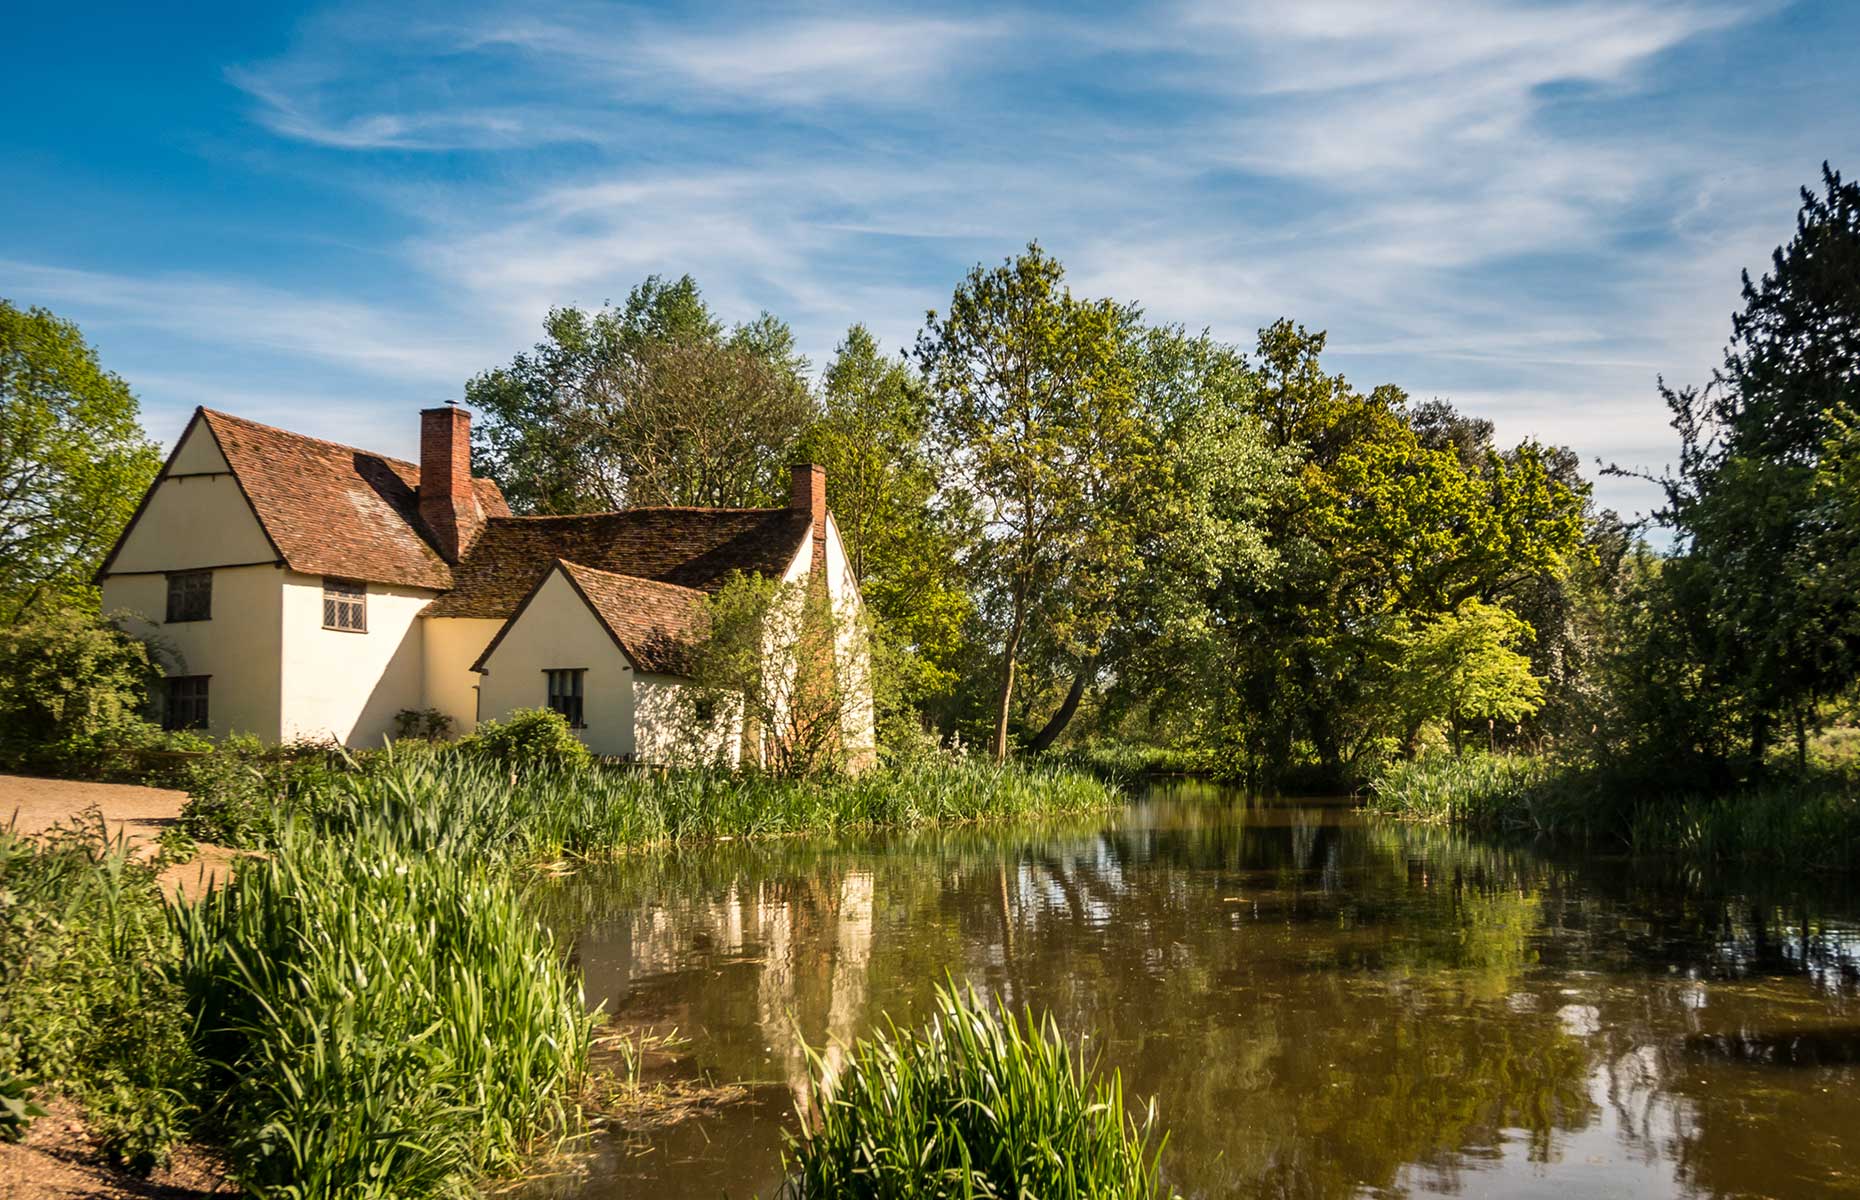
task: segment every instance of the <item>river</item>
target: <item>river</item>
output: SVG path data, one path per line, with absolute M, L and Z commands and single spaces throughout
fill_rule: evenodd
M 532 1196 L 692 1198 L 771 1196 L 781 1180 L 781 1141 L 807 1068 L 795 1031 L 820 1048 L 924 1014 L 945 971 L 1015 1005 L 1050 1011 L 1140 1097 L 1153 1097 L 1168 1138 L 1163 1173 L 1185 1197 L 1860 1197 L 1860 902 L 1850 885 L 1821 880 L 1706 877 L 1671 865 L 1501 847 L 1455 832 L 1366 817 L 1343 803 L 1263 802 L 1192 784 L 1158 788 L 1124 811 L 1085 821 L 829 842 L 737 843 L 614 865 L 543 886 L 539 908 L 573 948 L 589 997 L 627 1026 L 679 1032 L 674 1073 L 750 1083 L 747 1098 L 646 1137 L 601 1139 L 576 1175 L 534 1185 Z

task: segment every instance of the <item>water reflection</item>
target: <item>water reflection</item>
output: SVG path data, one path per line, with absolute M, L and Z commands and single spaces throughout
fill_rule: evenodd
M 635 863 L 545 886 L 537 901 L 574 945 L 590 997 L 629 1022 L 677 1028 L 690 1039 L 688 1069 L 760 1084 L 755 1100 L 641 1145 L 608 1145 L 576 1196 L 768 1194 L 778 1181 L 780 1130 L 807 1069 L 795 1031 L 817 1047 L 864 1033 L 883 1014 L 916 1021 L 945 970 L 1018 1003 L 1048 1009 L 1123 1072 L 1133 1095 L 1155 1095 L 1171 1137 L 1166 1163 L 1171 1182 L 1187 1196 L 1522 1195 L 1860 1195 L 1860 1067 L 1844 1049 L 1860 1043 L 1860 934 L 1850 896 L 1658 875 L 1614 861 L 1556 861 L 1439 831 L 1363 820 L 1343 806 L 1270 806 L 1193 790 L 1157 795 L 1108 822 L 854 842 L 731 846 Z

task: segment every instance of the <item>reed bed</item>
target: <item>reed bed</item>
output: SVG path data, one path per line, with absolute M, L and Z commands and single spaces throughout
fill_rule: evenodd
M 846 776 L 805 779 L 713 771 L 652 773 L 610 768 L 536 768 L 515 770 L 463 754 L 389 754 L 367 770 L 330 776 L 294 801 L 312 825 L 331 836 L 344 837 L 375 821 L 391 825 L 406 844 L 429 852 L 485 855 L 516 863 L 609 857 L 643 849 L 696 842 L 942 826 L 1109 810 L 1120 801 L 1110 785 L 1065 768 L 955 762 Z
M 1157 1165 L 1166 1137 L 1150 1149 L 1155 1120 L 1153 1105 L 1140 1123 L 1127 1113 L 1119 1075 L 1104 1076 L 1067 1046 L 1050 1017 L 998 1015 L 973 992 L 951 986 L 939 988 L 935 1014 L 923 1032 L 900 1031 L 895 1025 L 853 1047 L 849 1065 L 836 1074 L 814 1056 L 808 1107 L 800 1112 L 803 1132 L 789 1141 L 785 1195 L 791 1200 L 896 1197 L 1041 1197 L 1045 1200 L 1148 1200 L 1167 1196 Z
M 546 932 L 522 909 L 510 877 L 466 855 L 422 853 L 392 820 L 374 820 L 338 840 L 295 827 L 267 859 L 242 866 L 233 882 L 176 914 L 182 949 L 179 976 L 198 1024 L 202 1055 L 211 1062 L 215 1108 L 238 1182 L 254 1197 L 331 1198 L 416 1197 L 452 1194 L 477 1175 L 515 1170 L 528 1154 L 570 1129 L 568 1100 L 585 1076 L 591 1026 L 578 987 Z
M 1813 869 L 1860 871 L 1860 784 L 1849 772 L 1831 771 L 1771 779 L 1718 792 L 1663 787 L 1642 778 L 1618 776 L 1596 767 L 1566 764 L 1541 756 L 1472 754 L 1392 763 L 1374 783 L 1365 805 L 1372 810 L 1420 822 L 1460 825 L 1490 831 L 1600 839 L 1645 854 L 1673 854 L 1701 862 L 1757 862 Z

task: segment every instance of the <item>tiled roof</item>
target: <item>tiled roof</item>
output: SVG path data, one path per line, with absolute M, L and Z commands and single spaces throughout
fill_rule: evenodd
M 681 588 L 714 591 L 734 572 L 779 576 L 791 563 L 811 531 L 810 513 L 796 509 L 732 509 L 644 508 L 609 513 L 543 517 L 503 517 L 490 520 L 462 561 L 453 569 L 454 589 L 436 598 L 422 614 L 433 617 L 508 618 L 560 560 L 603 572 L 672 584 Z
M 200 414 L 212 432 L 263 527 L 287 564 L 296 571 L 441 590 L 452 586 L 452 571 L 432 546 L 418 511 L 419 466 L 351 447 L 300 435 L 204 408 Z M 508 516 L 509 510 L 494 481 L 480 478 L 473 481 L 486 515 Z
M 704 621 L 701 605 L 707 594 L 699 590 L 598 570 L 565 561 L 560 565 L 639 672 L 680 675 L 690 672 L 690 648 L 697 640 Z

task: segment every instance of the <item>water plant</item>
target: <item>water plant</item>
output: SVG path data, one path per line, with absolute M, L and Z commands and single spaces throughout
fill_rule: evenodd
M 426 854 L 389 819 L 374 819 L 337 841 L 292 824 L 270 857 L 243 865 L 232 882 L 175 915 L 182 947 L 179 971 L 218 1101 L 212 1113 L 242 1186 L 256 1197 L 410 1197 L 450 1194 L 477 1174 L 513 1170 L 536 1145 L 564 1132 L 572 1121 L 567 1101 L 586 1073 L 590 1026 L 579 989 L 551 940 L 522 908 L 509 875 L 465 854 Z
M 1050 1017 L 999 1015 L 973 991 L 947 984 L 938 990 L 934 1016 L 921 1033 L 892 1026 L 853 1047 L 849 1063 L 836 1074 L 820 1055 L 813 1055 L 808 1105 L 800 1112 L 802 1132 L 788 1140 L 785 1194 L 790 1200 L 872 1197 L 1023 1197 L 1135 1200 L 1168 1196 L 1157 1166 L 1165 1137 L 1150 1148 L 1156 1120 L 1152 1104 L 1140 1122 L 1127 1113 L 1119 1074 L 1107 1078 L 1068 1045 Z

